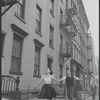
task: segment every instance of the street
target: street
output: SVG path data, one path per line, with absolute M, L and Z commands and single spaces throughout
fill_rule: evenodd
M 92 100 L 92 96 L 90 96 L 85 99 L 86 100 Z M 99 95 L 96 95 L 95 100 L 99 100 Z
M 87 97 L 85 100 L 92 100 L 92 96 Z M 95 100 L 99 100 L 99 95 L 96 95 Z M 37 98 L 33 98 L 28 100 L 37 100 Z M 56 100 L 66 100 L 66 99 L 56 99 Z M 67 99 L 67 100 L 69 100 Z
M 90 96 L 85 99 L 86 100 L 92 100 L 92 96 Z M 96 96 L 95 100 L 99 100 L 99 95 L 96 95 Z M 28 99 L 31 100 L 39 100 L 36 98 L 30 98 L 32 99 Z M 8 100 L 10 99 L 4 98 L 1 99 L 4 100 Z M 58 100 L 67 100 L 65 99 L 55 99 Z

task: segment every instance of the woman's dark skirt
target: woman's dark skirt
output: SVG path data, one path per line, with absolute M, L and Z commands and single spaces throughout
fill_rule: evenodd
M 42 87 L 42 88 L 39 94 L 38 93 L 38 98 L 41 99 L 46 99 L 44 98 L 49 99 L 56 98 L 56 92 L 54 88 L 49 84 L 44 84 Z

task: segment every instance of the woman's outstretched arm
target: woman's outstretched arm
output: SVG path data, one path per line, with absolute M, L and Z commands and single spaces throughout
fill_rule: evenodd
M 56 78 L 53 78 L 53 80 L 58 81 Z
M 53 75 L 51 75 L 53 80 L 58 81 Z

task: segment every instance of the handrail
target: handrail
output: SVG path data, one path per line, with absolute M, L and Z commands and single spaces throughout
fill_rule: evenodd
M 16 80 L 16 78 L 12 76 L 8 75 L 1 75 L 1 77 L 8 77 L 12 78 Z
M 10 97 L 14 99 L 15 99 L 17 95 L 18 98 L 17 93 L 19 96 L 19 90 L 18 92 L 19 88 L 19 85 L 20 81 L 18 75 L 16 79 L 15 77 L 8 75 L 1 75 L 1 83 L 2 81 L 1 88 L 1 93 L 3 97 L 7 96 L 5 97 Z

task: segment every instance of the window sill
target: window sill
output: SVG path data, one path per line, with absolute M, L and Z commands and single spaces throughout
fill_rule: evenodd
M 50 12 L 51 14 L 55 19 L 54 13 L 50 8 Z
M 22 75 L 23 73 L 18 71 L 12 70 L 10 70 L 9 73 L 11 74 L 18 75 Z
M 19 19 L 25 24 L 26 24 L 26 21 L 22 18 L 16 13 L 13 14 Z
M 35 74 L 32 76 L 39 78 L 41 78 L 41 75 L 37 75 Z
M 48 47 L 52 48 L 54 51 L 54 47 L 50 46 Z
M 38 34 L 42 37 L 42 33 L 40 32 L 36 29 L 35 28 L 35 32 Z

